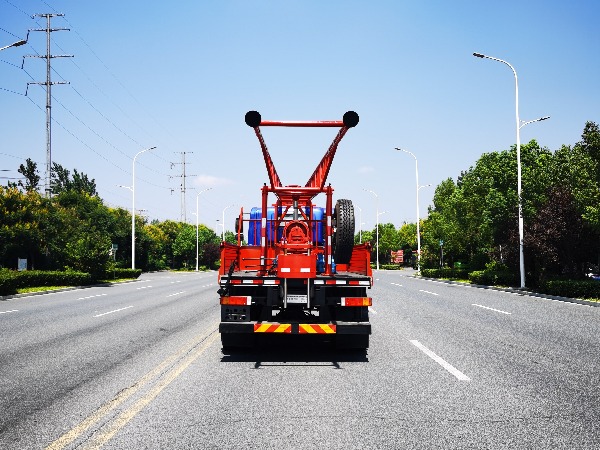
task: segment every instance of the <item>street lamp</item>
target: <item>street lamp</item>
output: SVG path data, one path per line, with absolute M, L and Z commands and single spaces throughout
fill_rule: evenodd
M 355 206 L 359 209 L 359 243 L 362 243 L 362 210 L 359 206 Z
M 411 152 L 407 150 L 399 148 L 395 148 L 396 150 L 404 152 L 411 155 L 415 160 L 416 184 L 416 201 L 417 223 L 417 270 L 420 271 L 421 246 L 420 243 L 420 224 L 419 201 L 419 191 L 422 187 L 426 187 L 431 185 L 419 186 L 418 169 L 418 162 L 416 156 Z
M 376 269 L 379 270 L 379 214 L 380 216 L 378 209 L 378 196 L 375 192 L 371 190 L 363 189 L 364 191 L 369 192 L 375 196 L 376 200 Z
M 207 191 L 213 189 L 211 188 L 206 188 L 198 193 L 196 199 L 196 272 L 198 272 L 199 268 L 198 263 L 199 265 L 199 230 L 198 232 L 199 224 L 198 199 L 200 195 L 201 194 Z
M 132 193 L 132 214 L 131 212 L 132 218 L 132 253 L 131 257 L 132 263 L 132 269 L 135 270 L 135 163 L 138 156 L 144 152 L 152 150 L 157 147 L 153 147 L 146 149 L 139 152 L 134 156 L 132 166 L 132 185 L 131 189 Z
M 0 48 L 0 51 L 13 47 L 17 47 L 23 45 L 27 43 L 27 40 L 21 40 L 6 46 Z
M 225 234 L 225 211 L 229 208 L 234 206 L 236 205 L 232 204 L 223 209 L 222 216 L 222 224 L 221 224 L 223 229 L 222 232 L 222 241 L 225 241 L 224 232 Z
M 524 241 L 522 201 L 522 176 L 520 150 L 520 129 L 527 124 L 548 119 L 548 116 L 525 122 L 521 121 L 519 117 L 518 98 L 518 79 L 516 71 L 512 65 L 506 61 L 493 57 L 478 53 L 473 53 L 473 55 L 479 58 L 486 58 L 506 64 L 513 72 L 515 80 L 515 103 L 516 125 L 517 153 L 518 203 L 518 217 L 519 239 L 520 282 L 521 289 L 525 289 L 524 245 Z

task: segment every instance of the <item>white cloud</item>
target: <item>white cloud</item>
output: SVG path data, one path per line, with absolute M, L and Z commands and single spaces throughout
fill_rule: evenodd
M 233 185 L 235 183 L 231 180 L 226 178 L 221 178 L 210 175 L 200 175 L 194 178 L 194 185 L 200 187 L 212 187 Z

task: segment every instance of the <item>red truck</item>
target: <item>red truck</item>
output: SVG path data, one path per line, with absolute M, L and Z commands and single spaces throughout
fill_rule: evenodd
M 265 121 L 257 111 L 249 111 L 244 122 L 254 130 L 261 147 L 270 183 L 263 185 L 261 206 L 252 208 L 248 214 L 242 208 L 236 221 L 237 246 L 226 242 L 221 243 L 221 264 L 218 278 L 221 309 L 220 330 L 223 349 L 253 346 L 258 336 L 277 335 L 282 339 L 290 335 L 324 335 L 339 348 L 368 349 L 371 330 L 368 313 L 373 299 L 366 294 L 373 284 L 369 243 L 354 245 L 355 220 L 352 202 L 346 199 L 333 200 L 333 188 L 325 183 L 338 146 L 349 129 L 355 127 L 359 121 L 358 113 L 347 111 L 341 121 Z M 331 127 L 339 129 L 335 138 L 305 185 L 282 185 L 262 135 L 261 128 L 267 126 L 290 127 Z M 318 194 L 325 194 L 325 207 L 319 207 L 312 202 Z M 247 242 L 244 238 L 245 223 L 248 227 Z M 269 194 L 274 195 L 274 203 L 269 203 Z

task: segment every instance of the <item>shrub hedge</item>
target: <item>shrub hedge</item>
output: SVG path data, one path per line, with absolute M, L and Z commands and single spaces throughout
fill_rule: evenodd
M 78 286 L 91 284 L 93 280 L 90 274 L 81 272 L 69 271 L 22 271 L 18 272 L 4 269 L 0 271 L 0 295 L 6 295 L 15 294 L 18 288 L 52 286 Z
M 403 268 L 403 266 L 398 264 L 380 264 L 380 269 L 385 270 L 402 270 Z
M 540 291 L 547 294 L 575 298 L 589 298 L 600 299 L 600 281 L 592 280 L 551 280 L 544 282 L 540 288 Z
M 115 278 L 117 279 L 122 278 L 132 278 L 137 279 L 141 275 L 142 271 L 141 269 L 119 268 L 115 268 L 115 269 L 107 271 L 104 278 L 108 280 Z
M 495 271 L 486 270 L 482 271 L 473 271 L 468 274 L 468 278 L 471 283 L 485 285 L 490 285 L 494 286 L 498 285 L 505 286 L 514 286 L 518 284 L 517 276 L 511 272 L 507 271 Z
M 17 283 L 15 274 L 16 272 L 6 269 L 2 269 L 0 272 L 0 295 L 9 295 L 15 293 L 17 288 Z
M 0 269 L 0 295 L 11 295 L 17 293 L 18 288 L 53 286 L 83 286 L 93 284 L 96 280 L 89 273 L 70 271 L 39 271 L 35 270 L 27 271 L 17 271 L 5 269 Z M 142 272 L 140 269 L 128 269 L 118 268 L 113 271 L 111 270 L 105 274 L 105 279 L 118 278 L 138 278 Z
M 460 279 L 468 279 L 468 272 L 466 269 L 452 268 L 444 268 L 442 269 L 421 269 L 421 275 L 425 277 L 434 278 Z

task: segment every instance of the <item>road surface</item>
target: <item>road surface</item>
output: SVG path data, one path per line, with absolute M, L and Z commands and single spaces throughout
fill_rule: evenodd
M 44 449 L 273 448 L 316 448 L 353 449 L 376 448 L 600 448 L 600 308 L 414 278 L 406 271 L 377 271 L 374 275 L 371 345 L 367 353 L 338 352 L 319 342 L 223 355 L 217 330 L 220 314 L 215 273 L 147 273 L 135 282 L 0 301 L 0 449 Z

